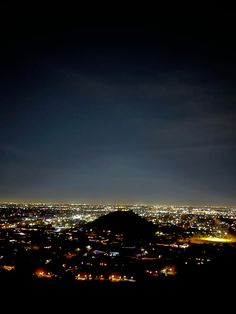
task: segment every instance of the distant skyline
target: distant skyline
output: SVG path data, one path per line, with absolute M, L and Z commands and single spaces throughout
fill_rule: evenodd
M 21 200 L 17 199 L 15 200 L 0 200 L 0 204 L 46 204 L 51 205 L 49 204 L 74 205 L 91 205 L 119 206 L 123 206 L 121 205 L 128 206 L 174 206 L 179 206 L 200 207 L 235 207 L 236 205 L 236 204 L 224 203 L 204 203 L 180 202 L 174 203 L 176 202 L 163 202 L 157 201 L 143 202 L 139 201 L 137 202 L 133 201 L 133 202 L 129 201 L 125 202 L 125 201 L 121 202 L 121 201 L 116 202 L 114 201 L 85 201 L 87 202 L 79 201 L 74 201 L 66 200 L 68 201 L 49 200 L 43 201 L 45 200 Z
M 197 20 L 190 24 L 166 28 L 158 24 L 105 25 L 88 23 L 79 25 L 58 22 L 33 23 L 28 27 L 12 22 L 11 28 L 7 25 L 1 28 L 3 38 L 0 49 L 0 200 L 9 200 L 108 203 L 136 203 L 203 204 L 236 205 L 236 130 L 235 47 L 232 21 L 225 16 L 224 24 L 221 20 L 205 19 L 198 24 Z

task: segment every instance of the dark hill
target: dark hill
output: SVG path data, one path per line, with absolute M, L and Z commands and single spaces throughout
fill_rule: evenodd
M 125 238 L 136 239 L 146 239 L 154 236 L 155 230 L 155 226 L 150 222 L 131 211 L 117 211 L 103 216 L 92 222 L 89 226 L 95 229 L 99 232 L 103 232 L 103 230 L 109 230 L 113 233 L 117 233 L 122 234 Z

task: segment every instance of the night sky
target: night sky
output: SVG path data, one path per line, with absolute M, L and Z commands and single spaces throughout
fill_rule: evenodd
M 1 26 L 0 84 L 0 200 L 84 202 L 116 202 L 236 204 L 236 134 L 235 121 L 236 117 L 235 60 L 235 38 L 232 18 L 224 19 L 198 20 L 173 27 L 166 27 L 166 23 L 131 23 L 127 24 L 103 23 L 64 23 L 59 19 L 53 22 L 34 20 L 22 25 L 19 20 Z

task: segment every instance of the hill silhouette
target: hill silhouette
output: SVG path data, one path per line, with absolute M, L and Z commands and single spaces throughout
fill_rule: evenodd
M 154 236 L 155 231 L 155 227 L 153 223 L 149 222 L 145 219 L 136 214 L 132 211 L 116 211 L 100 217 L 88 225 L 88 226 L 97 230 L 97 232 L 101 232 L 110 230 L 112 234 L 115 233 L 122 234 L 126 238 L 135 240 L 142 239 L 146 239 Z

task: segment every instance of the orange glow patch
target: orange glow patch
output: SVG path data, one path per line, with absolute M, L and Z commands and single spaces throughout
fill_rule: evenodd
M 49 279 L 53 277 L 53 274 L 52 273 L 45 270 L 41 268 L 37 268 L 39 269 L 36 269 L 35 273 L 34 273 L 37 278 L 45 278 Z

